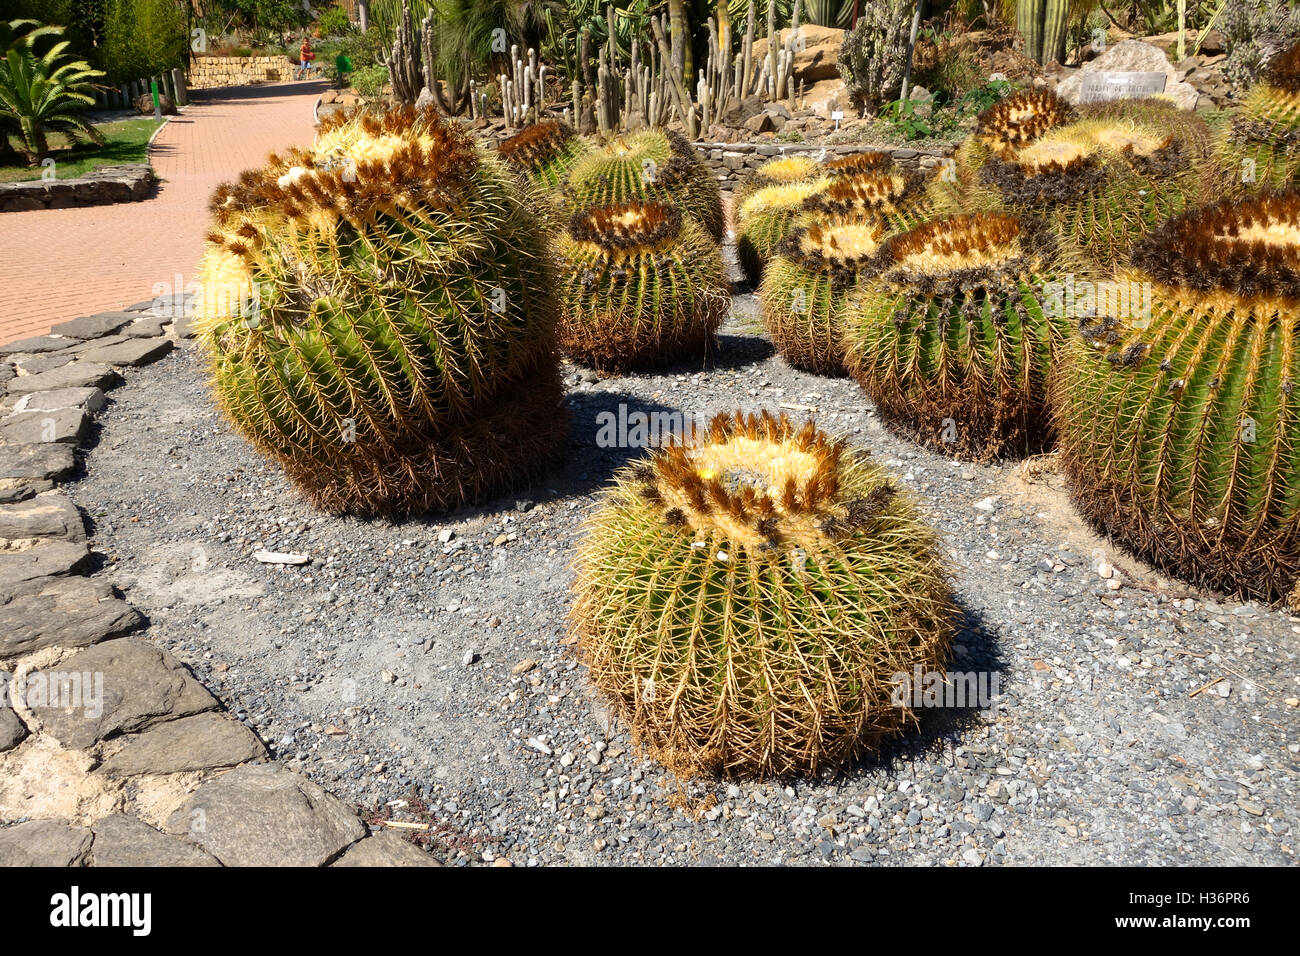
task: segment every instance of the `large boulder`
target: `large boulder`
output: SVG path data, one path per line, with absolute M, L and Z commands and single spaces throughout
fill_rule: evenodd
M 1195 109 L 1199 93 L 1193 85 L 1182 81 L 1182 75 L 1161 50 L 1140 40 L 1122 40 L 1057 84 L 1056 93 L 1074 105 L 1080 103 L 1084 82 L 1088 75 L 1103 72 L 1130 73 L 1166 73 L 1164 96 L 1171 100 L 1180 108 L 1190 110 Z
M 800 25 L 800 36 L 795 41 L 793 79 L 797 82 L 801 81 L 807 86 L 822 80 L 838 78 L 837 58 L 846 31 L 836 28 L 813 25 Z M 755 39 L 753 47 L 754 62 L 759 62 L 767 56 L 768 38 Z M 784 48 L 789 37 L 790 29 L 781 31 L 780 45 Z
M 134 107 L 137 112 L 143 115 L 150 115 L 154 113 L 154 106 L 152 94 L 146 93 L 135 98 Z M 159 104 L 163 115 L 177 115 L 178 111 L 172 100 L 164 94 L 159 93 Z

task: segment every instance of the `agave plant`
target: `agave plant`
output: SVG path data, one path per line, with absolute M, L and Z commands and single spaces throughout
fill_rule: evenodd
M 1134 268 L 1120 275 L 1124 287 L 1145 291 L 1141 309 L 1101 310 L 1083 325 L 1084 336 L 1065 352 L 1053 393 L 1062 463 L 1077 507 L 1085 516 L 1136 553 L 1199 584 L 1300 608 L 1300 456 L 1300 392 L 1295 387 L 1300 341 L 1300 193 L 1228 199 L 1178 217 L 1144 240 L 1134 255 Z
M 47 45 L 45 41 L 62 35 L 63 27 L 42 26 L 31 20 L 15 20 L 0 24 L 0 134 L 7 135 L 6 128 L 18 134 L 21 151 L 30 164 L 36 165 L 50 153 L 48 134 L 58 132 L 74 137 L 80 135 L 101 146 L 105 142 L 104 137 L 79 114 L 85 107 L 94 103 L 94 81 L 105 75 L 85 62 L 65 53 L 71 41 L 59 40 Z
M 935 533 L 922 521 L 911 498 L 885 471 L 838 439 L 765 413 L 719 415 L 708 425 L 620 474 L 590 521 L 579 553 L 571 625 L 593 682 L 627 721 L 638 744 L 674 772 L 764 777 L 839 768 L 907 727 L 915 716 L 895 694 L 897 675 L 942 670 L 949 656 L 956 610 Z
M 197 323 L 208 350 L 218 402 L 243 434 L 282 465 L 287 475 L 318 505 L 332 511 L 402 515 L 484 500 L 539 475 L 563 453 L 566 428 L 554 335 L 553 280 L 536 220 L 519 196 L 511 173 L 435 112 L 403 108 L 379 116 L 363 113 L 324 123 L 314 147 L 290 152 L 218 189 L 213 199 L 214 224 L 201 268 L 202 292 Z

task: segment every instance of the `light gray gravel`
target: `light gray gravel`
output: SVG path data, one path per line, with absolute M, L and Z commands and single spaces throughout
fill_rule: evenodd
M 754 300 L 740 296 L 717 367 L 605 380 L 570 369 L 571 455 L 567 468 L 539 486 L 475 510 L 394 525 L 317 515 L 223 423 L 206 394 L 201 357 L 186 348 L 137 373 L 111 397 L 83 477 L 68 490 L 94 520 L 94 546 L 108 556 L 102 571 L 153 622 L 151 635 L 184 661 L 276 754 L 340 796 L 368 806 L 423 797 L 440 824 L 440 855 L 460 865 L 505 857 L 517 865 L 572 863 L 615 864 L 1294 864 L 1300 823 L 1298 722 L 1300 617 L 1191 590 L 1106 547 L 1071 512 L 1048 460 L 994 467 L 951 462 L 888 434 L 854 384 L 793 373 L 752 330 Z M 636 754 L 591 695 L 564 639 L 572 554 L 595 492 L 630 452 L 596 448 L 596 415 L 620 405 L 699 412 L 785 407 L 869 448 L 916 491 L 945 537 L 966 619 L 954 668 L 997 672 L 1004 694 L 989 711 L 928 712 L 920 733 L 880 758 L 834 779 L 763 783 L 678 782 Z M 310 555 L 304 566 L 261 564 L 252 557 L 259 550 Z

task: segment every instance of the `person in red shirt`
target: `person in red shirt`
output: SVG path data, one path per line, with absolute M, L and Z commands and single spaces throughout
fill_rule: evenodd
M 309 36 L 305 36 L 300 47 L 300 64 L 298 74 L 300 79 L 309 77 L 314 65 L 314 61 L 316 56 L 312 49 Z

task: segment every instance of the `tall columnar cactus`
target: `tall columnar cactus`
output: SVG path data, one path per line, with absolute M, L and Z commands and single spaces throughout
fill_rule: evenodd
M 748 173 L 737 186 L 732 196 L 738 222 L 740 217 L 739 212 L 745 200 L 759 190 L 772 186 L 781 186 L 811 181 L 821 178 L 824 174 L 821 163 L 811 156 L 803 155 L 791 155 L 773 159 Z
M 778 253 L 767 266 L 759 294 L 764 324 L 778 351 L 795 368 L 826 376 L 846 375 L 843 358 L 842 327 L 845 306 L 858 278 L 868 269 L 886 233 L 886 226 L 877 219 L 845 222 L 816 222 L 793 229 L 778 248 Z
M 1275 58 L 1263 80 L 1252 88 L 1240 105 L 1230 114 L 1222 130 L 1220 141 L 1220 156 L 1234 181 L 1247 191 L 1263 189 L 1283 189 L 1300 184 L 1300 43 Z
M 570 208 L 577 211 L 593 206 L 634 201 L 663 201 L 678 204 L 686 214 L 696 219 L 715 240 L 721 240 L 724 219 L 718 182 L 688 140 L 676 133 L 653 128 L 615 137 L 603 147 L 580 158 L 571 167 L 565 188 Z
M 1287 599 L 1300 609 L 1300 454 L 1300 392 L 1295 387 L 1300 368 L 1300 194 L 1224 200 L 1177 218 L 1145 239 L 1135 255 L 1135 268 L 1120 277 L 1126 288 L 1142 289 L 1142 310 L 1103 311 L 1083 328 L 1087 337 L 1066 351 L 1053 392 L 1062 462 L 1076 505 L 1085 516 L 1136 553 L 1199 584 L 1269 601 Z
M 887 422 L 916 440 L 949 455 L 977 459 L 1039 451 L 1048 445 L 1051 434 L 1046 392 L 1052 360 L 1071 328 L 1061 296 L 1045 301 L 1057 278 L 1050 237 L 1030 222 L 1004 213 L 980 213 L 935 220 L 889 240 L 878 255 L 877 274 L 861 282 L 844 319 L 845 364 Z
M 738 259 L 748 278 L 753 284 L 759 281 L 765 266 L 796 221 L 803 213 L 803 202 L 829 185 L 830 180 L 826 176 L 756 189 L 736 206 L 736 242 Z
M 561 187 L 570 168 L 577 159 L 591 151 L 591 147 L 568 123 L 558 120 L 545 120 L 526 127 L 518 133 L 500 142 L 498 148 L 501 157 L 512 167 L 524 174 L 532 184 L 546 190 L 555 190 Z
M 1187 147 L 1171 134 L 1124 119 L 1083 121 L 1050 130 L 1006 160 L 991 155 L 978 174 L 982 185 L 995 192 L 1001 205 L 1012 212 L 1040 215 L 1050 223 L 1061 242 L 1063 255 L 1075 261 L 1081 270 L 1106 275 L 1126 264 L 1133 242 L 1158 224 L 1196 204 L 1213 184 L 1213 178 L 1190 162 Z
M 607 372 L 657 366 L 689 358 L 702 359 L 712 350 L 717 330 L 730 308 L 730 287 L 719 248 L 697 223 L 664 202 L 634 202 L 595 207 L 573 214 L 565 234 L 556 239 L 560 305 L 559 342 L 564 351 L 577 360 Z
M 944 670 L 949 657 L 955 609 L 935 535 L 920 519 L 909 496 L 878 466 L 808 423 L 800 428 L 785 418 L 736 414 L 715 417 L 708 428 L 620 473 L 590 522 L 578 556 L 572 626 L 592 681 L 626 719 L 638 744 L 674 772 L 767 777 L 835 769 L 872 750 L 916 720 L 897 679 Z
M 554 338 L 551 274 L 534 220 L 517 196 L 511 174 L 433 112 L 404 108 L 379 116 L 363 113 L 325 123 L 313 148 L 293 150 L 219 188 L 212 199 L 214 222 L 201 268 L 199 327 L 210 356 L 216 398 L 242 434 L 283 466 L 287 475 L 320 507 L 364 514 L 402 514 L 457 506 L 505 491 L 548 468 L 564 446 L 565 423 Z

